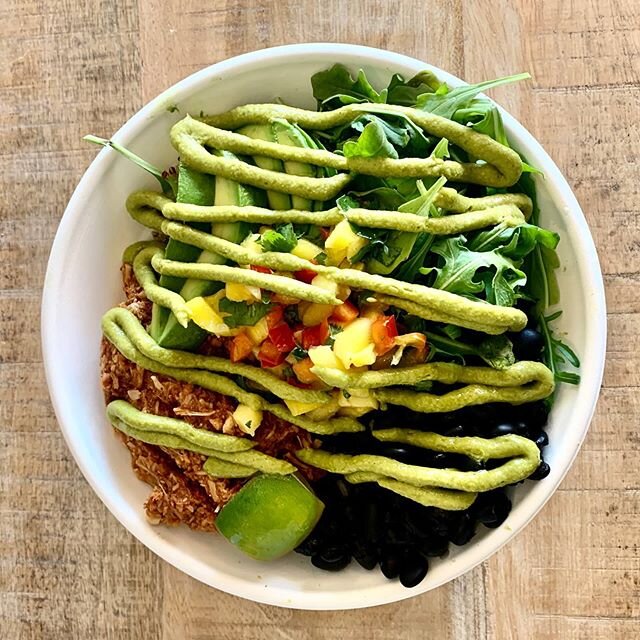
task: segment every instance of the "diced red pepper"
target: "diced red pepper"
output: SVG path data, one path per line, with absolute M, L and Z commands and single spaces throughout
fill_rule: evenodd
M 284 312 L 284 307 L 280 306 L 277 306 L 269 312 L 266 316 L 267 325 L 270 329 L 281 323 L 283 318 Z
M 299 382 L 305 385 L 313 384 L 319 380 L 310 370 L 314 365 L 310 358 L 307 357 L 299 361 L 292 366 L 292 368 Z
M 300 342 L 302 347 L 307 350 L 312 347 L 323 345 L 327 340 L 329 336 L 329 322 L 326 320 L 317 325 L 303 329 L 300 335 Z
M 330 233 L 330 230 L 324 227 L 320 227 L 319 230 L 324 240 L 325 240 L 329 237 Z
M 359 314 L 357 307 L 349 301 L 346 301 L 335 308 L 329 318 L 330 321 L 335 324 L 348 324 L 357 318 Z
M 394 315 L 388 316 L 381 315 L 372 323 L 372 336 L 375 346 L 375 351 L 377 355 L 382 355 L 392 349 L 395 344 L 394 339 L 398 334 Z
M 272 274 L 274 273 L 272 269 L 266 267 L 255 265 L 250 265 L 250 269 L 257 272 L 267 274 Z
M 251 353 L 253 348 L 253 344 L 249 337 L 244 333 L 240 333 L 232 339 L 229 345 L 230 360 L 233 362 L 239 362 L 247 358 Z
M 269 338 L 273 343 L 280 353 L 289 353 L 296 345 L 293 332 L 289 326 L 284 322 L 280 322 L 279 324 L 269 328 Z
M 284 361 L 286 354 L 279 351 L 274 343 L 268 338 L 262 343 L 262 344 L 258 353 L 258 359 L 260 362 L 262 368 L 269 368 L 276 367 Z
M 308 269 L 305 269 L 294 272 L 294 275 L 296 279 L 305 283 L 310 284 L 314 278 L 318 275 L 315 271 Z

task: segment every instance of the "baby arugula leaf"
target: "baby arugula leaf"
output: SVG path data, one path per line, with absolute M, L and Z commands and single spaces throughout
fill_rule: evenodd
M 352 78 L 350 71 L 343 64 L 336 64 L 330 69 L 316 73 L 311 78 L 313 94 L 322 109 L 331 108 L 333 103 L 348 104 L 363 102 L 386 103 L 387 91 L 383 90 L 379 94 L 369 83 L 363 70 L 359 70 L 356 79 Z
M 400 121 L 396 124 L 388 121 L 373 114 L 363 114 L 351 122 L 348 127 L 362 133 L 369 123 L 376 123 L 380 125 L 388 141 L 396 147 L 404 148 L 409 143 L 410 137 L 409 129 L 407 121 Z
M 515 227 L 511 227 L 501 224 L 479 233 L 469 240 L 467 245 L 470 250 L 477 251 L 490 251 L 499 250 L 502 255 L 515 259 L 521 259 L 532 252 L 538 244 L 552 250 L 556 249 L 559 239 L 558 234 L 531 224 L 525 223 Z
M 466 343 L 454 337 L 436 332 L 427 330 L 425 333 L 429 344 L 430 353 L 434 355 L 441 354 L 458 359 L 464 364 L 466 356 L 474 356 L 481 359 L 494 369 L 503 370 L 516 363 L 512 343 L 505 335 L 489 336 L 476 345 Z
M 358 124 L 358 120 L 369 121 L 378 120 L 383 127 L 390 142 L 399 149 L 404 151 L 405 155 L 421 157 L 427 154 L 428 150 L 433 146 L 434 140 L 404 114 L 393 114 L 395 115 L 369 113 L 359 117 L 351 123 L 351 128 Z
M 452 119 L 456 111 L 464 107 L 468 107 L 472 100 L 480 93 L 498 86 L 531 78 L 529 73 L 522 73 L 515 75 L 509 76 L 479 83 L 450 89 L 443 85 L 434 93 L 425 93 L 417 97 L 416 108 L 447 118 Z
M 482 341 L 477 347 L 477 355 L 492 367 L 499 370 L 508 368 L 515 363 L 515 358 L 511 341 L 504 335 L 489 336 Z
M 513 261 L 496 251 L 482 252 L 471 251 L 465 246 L 466 240 L 463 235 L 440 240 L 433 244 L 431 251 L 443 257 L 444 263 L 441 267 L 421 268 L 420 272 L 427 275 L 433 271 L 437 274 L 432 287 L 477 299 L 482 292 L 488 302 L 503 306 L 513 306 L 518 296 L 517 288 L 526 284 L 527 276 Z
M 525 258 L 526 269 L 529 275 L 525 293 L 537 302 L 534 312 L 545 343 L 543 357 L 546 366 L 553 372 L 556 382 L 563 382 L 577 385 L 580 381 L 579 373 L 564 371 L 566 364 L 578 369 L 581 363 L 574 351 L 560 339 L 555 336 L 550 324 L 562 314 L 561 310 L 546 316 L 547 309 L 559 303 L 560 299 L 559 289 L 555 273 L 560 264 L 555 248 L 543 242 L 538 242 L 531 253 Z M 539 210 L 534 179 L 530 173 L 523 173 L 514 189 L 524 193 L 531 198 L 533 205 L 530 223 L 534 225 L 539 224 Z M 547 402 L 553 403 L 553 395 Z
M 504 146 L 510 147 L 510 145 L 504 127 L 502 117 L 498 108 L 493 102 L 487 99 L 475 99 L 466 107 L 460 108 L 453 114 L 452 119 L 492 138 Z M 523 161 L 521 170 L 525 173 L 536 173 L 540 174 L 543 172 Z
M 567 364 L 575 368 L 580 368 L 580 363 L 579 359 L 573 350 L 559 338 L 555 337 L 549 324 L 561 315 L 562 311 L 558 311 L 553 314 L 547 316 L 541 315 L 539 319 L 540 328 L 545 342 L 543 354 L 545 363 L 553 373 L 556 382 L 563 382 L 571 384 L 578 384 L 580 381 L 580 375 L 574 372 L 563 371 L 563 366 Z
M 484 99 L 474 99 L 468 107 L 457 109 L 452 116 L 454 120 L 461 123 L 470 125 L 472 129 L 489 136 L 501 144 L 506 146 L 510 146 L 505 132 L 501 115 L 497 107 L 491 101 Z
M 414 282 L 422 267 L 435 239 L 432 234 L 420 233 L 415 236 L 411 250 L 406 261 L 399 265 L 392 274 L 394 278 L 408 282 Z M 432 217 L 441 217 L 441 211 L 432 203 L 436 195 L 446 182 L 446 178 L 440 177 L 427 189 L 422 180 L 416 183 L 419 193 L 417 197 L 400 206 L 398 210 L 403 212 Z
M 177 192 L 178 183 L 176 176 L 166 175 L 158 168 L 141 158 L 118 143 L 110 140 L 91 135 L 85 135 L 82 140 L 106 147 L 110 147 L 156 178 L 160 184 L 163 192 L 167 195 L 175 199 Z
M 385 128 L 377 118 L 367 124 L 356 141 L 350 140 L 345 142 L 342 149 L 345 157 L 358 157 L 371 158 L 378 157 L 398 159 L 398 154 L 392 143 L 388 140 Z
M 441 159 L 448 158 L 450 154 L 449 153 L 449 141 L 445 138 L 441 138 L 431 153 L 431 157 Z
M 414 106 L 419 96 L 424 93 L 431 93 L 436 91 L 442 84 L 435 75 L 431 71 L 425 70 L 420 72 L 407 81 L 399 74 L 394 74 L 387 88 L 387 102 L 390 104 L 395 104 L 407 106 Z
M 367 268 L 371 273 L 382 274 L 389 274 L 395 270 L 410 257 L 416 242 L 423 234 L 418 234 L 396 231 L 391 231 L 387 236 L 385 243 L 385 252 L 379 256 L 372 253 L 367 262 Z M 447 181 L 444 177 L 440 177 L 427 189 L 422 181 L 416 182 L 420 195 L 414 199 L 407 202 L 398 207 L 398 211 L 402 213 L 410 213 L 426 217 L 430 216 L 435 209 L 432 205 L 437 194 Z M 386 255 L 390 255 L 394 258 L 390 260 Z

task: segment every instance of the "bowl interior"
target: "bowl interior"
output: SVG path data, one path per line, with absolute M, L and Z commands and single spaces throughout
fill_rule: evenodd
M 58 419 L 68 444 L 83 473 L 110 510 L 142 542 L 172 564 L 205 583 L 234 594 L 274 605 L 313 609 L 345 609 L 392 602 L 436 587 L 481 562 L 526 524 L 549 497 L 572 462 L 587 429 L 599 387 L 603 365 L 605 326 L 602 280 L 593 243 L 579 206 L 557 168 L 538 144 L 515 120 L 505 114 L 505 124 L 512 141 L 545 175 L 545 179 L 537 178 L 543 225 L 561 233 L 559 251 L 563 266 L 559 274 L 564 313 L 557 325 L 583 359 L 581 386 L 560 388 L 549 428 L 551 443 L 545 453 L 553 472 L 543 483 L 521 485 L 514 491 L 514 509 L 505 525 L 494 531 L 483 530 L 468 547 L 453 548 L 448 558 L 434 563 L 426 580 L 412 591 L 384 579 L 378 571 L 366 572 L 355 565 L 336 575 L 313 569 L 307 559 L 294 554 L 266 565 L 246 558 L 217 536 L 194 533 L 185 528 L 151 527 L 145 520 L 142 505 L 150 489 L 134 477 L 127 450 L 116 440 L 105 418 L 99 375 L 100 315 L 123 299 L 119 271 L 122 249 L 132 242 L 149 235 L 126 215 L 124 200 L 132 190 L 157 187 L 154 180 L 113 152 L 102 150 L 81 181 L 65 213 L 52 250 L 43 299 L 43 347 L 48 382 Z M 151 102 L 119 131 L 115 139 L 160 167 L 175 164 L 176 155 L 168 140 L 168 128 L 186 113 L 217 112 L 248 102 L 267 102 L 279 98 L 289 104 L 313 108 L 309 76 L 339 61 L 355 69 L 362 67 L 374 85 L 386 83 L 393 71 L 408 75 L 429 67 L 453 86 L 461 81 L 420 61 L 388 52 L 347 45 L 297 45 L 248 54 L 210 67 L 181 82 Z M 180 113 L 169 113 L 168 106 L 177 106 Z

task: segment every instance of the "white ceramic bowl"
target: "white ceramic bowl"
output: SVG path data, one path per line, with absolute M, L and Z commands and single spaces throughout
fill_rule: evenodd
M 428 577 L 411 591 L 385 579 L 379 571 L 367 572 L 354 565 L 336 574 L 315 570 L 307 559 L 296 554 L 266 565 L 246 558 L 217 535 L 193 533 L 186 528 L 153 527 L 146 522 L 142 505 L 150 490 L 132 474 L 128 451 L 115 439 L 105 416 L 99 373 L 100 317 L 123 298 L 119 270 L 122 249 L 129 243 L 148 236 L 148 231 L 132 221 L 125 212 L 124 200 L 132 190 L 157 186 L 154 180 L 109 149 L 101 151 L 82 178 L 62 218 L 50 256 L 42 304 L 43 350 L 47 379 L 55 411 L 68 446 L 89 483 L 116 518 L 145 545 L 174 566 L 209 585 L 244 598 L 280 606 L 305 609 L 349 609 L 393 602 L 430 590 L 466 572 L 496 551 L 531 520 L 560 483 L 575 457 L 588 428 L 600 387 L 605 350 L 606 320 L 602 278 L 592 238 L 577 201 L 555 164 L 527 131 L 505 112 L 504 122 L 511 141 L 546 177 L 536 180 L 544 225 L 561 233 L 559 252 L 564 266 L 559 275 L 564 313 L 557 325 L 582 358 L 582 383 L 577 387 L 562 385 L 550 420 L 550 444 L 545 453 L 553 471 L 543 482 L 521 484 L 515 491 L 514 507 L 505 525 L 495 530 L 482 530 L 468 546 L 453 548 L 446 559 L 433 563 Z M 373 48 L 333 44 L 302 44 L 257 51 L 216 64 L 188 77 L 153 100 L 129 120 L 113 138 L 159 166 L 175 164 L 176 155 L 167 136 L 171 124 L 188 112 L 220 112 L 240 104 L 272 101 L 276 96 L 293 105 L 314 108 L 309 79 L 312 74 L 340 61 L 355 70 L 363 68 L 374 85 L 384 85 L 394 71 L 409 76 L 426 67 L 454 87 L 462 81 L 419 60 Z M 181 113 L 169 113 L 166 107 L 176 104 Z

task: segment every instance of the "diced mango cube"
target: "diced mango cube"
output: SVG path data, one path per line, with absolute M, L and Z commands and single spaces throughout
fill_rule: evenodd
M 301 415 L 322 407 L 324 403 L 307 403 L 301 402 L 294 400 L 288 399 L 284 399 L 284 402 L 293 416 Z
M 322 249 L 313 243 L 303 238 L 298 240 L 297 245 L 292 249 L 291 253 L 295 256 L 312 262 L 318 254 L 322 253 Z
M 313 347 L 308 350 L 308 354 L 314 365 L 327 368 L 332 368 L 340 370 L 345 370 L 341 362 L 336 356 L 332 349 L 329 345 L 323 345 L 321 346 Z
M 256 345 L 260 344 L 268 337 L 269 329 L 268 324 L 266 318 L 262 317 L 256 324 L 252 326 L 246 326 L 245 331 L 252 342 Z
M 249 250 L 253 251 L 257 253 L 262 253 L 263 249 L 258 241 L 261 237 L 260 234 L 254 234 L 256 233 L 248 235 L 241 244 L 241 246 Z
M 351 359 L 351 367 L 361 367 L 371 365 L 376 361 L 377 355 L 375 351 L 375 344 L 369 344 L 363 349 L 359 351 L 352 354 Z
M 185 304 L 189 310 L 193 322 L 209 333 L 212 333 L 218 336 L 227 336 L 231 335 L 231 331 L 217 311 L 210 306 L 204 298 L 200 297 L 194 297 Z
M 321 323 L 330 316 L 334 309 L 334 306 L 330 305 L 314 303 L 303 306 L 301 312 L 301 320 L 304 326 L 309 327 L 315 326 Z
M 263 417 L 263 413 L 261 410 L 255 409 L 243 404 L 239 404 L 233 413 L 232 416 L 238 426 L 243 432 L 253 436 L 260 425 Z
M 338 333 L 335 337 L 333 348 L 335 354 L 346 369 L 352 366 L 363 366 L 367 364 L 372 364 L 375 360 L 375 354 L 374 345 L 372 337 L 372 321 L 368 318 L 358 318 L 345 327 L 342 332 Z
M 317 421 L 325 420 L 336 414 L 340 408 L 338 401 L 337 394 L 332 394 L 329 401 L 325 402 L 319 408 L 315 409 L 307 414 L 307 418 Z
M 250 303 L 261 300 L 261 289 L 258 287 L 245 285 L 243 284 L 228 282 L 225 287 L 226 297 L 230 300 L 238 302 L 246 302 Z
M 373 410 L 371 407 L 354 407 L 350 406 L 348 407 L 341 407 L 337 413 L 338 416 L 343 416 L 347 417 L 358 418 L 368 413 Z
M 345 219 L 338 223 L 325 241 L 325 251 L 328 257 L 333 264 L 339 264 L 346 258 L 352 258 L 369 242 L 354 232 L 349 222 Z
M 219 312 L 219 304 L 221 299 L 225 297 L 225 289 L 224 287 L 213 295 L 205 297 L 204 299 L 209 306 L 213 308 L 217 312 Z
M 322 274 L 319 274 L 315 276 L 311 282 L 311 285 L 317 287 L 326 291 L 330 293 L 335 297 L 337 297 L 338 289 L 339 288 L 338 284 Z
M 340 407 L 368 408 L 370 410 L 378 408 L 378 402 L 372 395 L 369 389 L 342 389 L 338 395 L 338 403 Z

